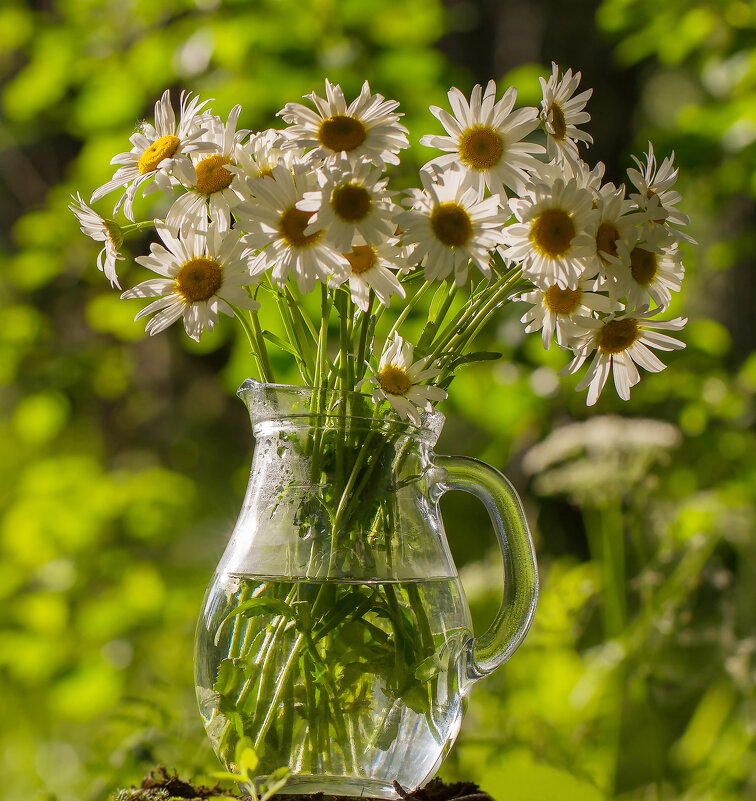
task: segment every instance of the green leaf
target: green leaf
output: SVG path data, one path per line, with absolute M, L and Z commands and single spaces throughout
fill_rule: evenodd
M 244 602 L 226 616 L 221 622 L 215 636 L 215 646 L 219 643 L 221 634 L 227 622 L 238 615 L 242 614 L 246 617 L 252 617 L 264 614 L 275 614 L 293 618 L 295 614 L 291 607 L 282 601 L 272 598 L 253 598 Z
M 298 350 L 288 342 L 282 339 L 282 338 L 267 330 L 263 330 L 262 333 L 264 338 L 277 346 L 283 350 L 299 359 L 300 358 L 300 354 Z

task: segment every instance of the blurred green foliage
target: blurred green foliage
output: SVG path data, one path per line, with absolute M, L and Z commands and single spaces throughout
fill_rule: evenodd
M 191 659 L 193 627 L 204 591 L 241 501 L 252 444 L 244 411 L 232 392 L 248 372 L 247 355 L 227 324 L 196 346 L 175 329 L 149 341 L 95 268 L 96 246 L 82 235 L 66 207 L 71 191 L 89 192 L 111 176 L 108 163 L 165 87 L 199 90 L 220 114 L 241 101 L 245 128 L 266 128 L 281 105 L 321 86 L 326 75 L 354 94 L 365 77 L 377 92 L 400 99 L 413 140 L 407 170 L 426 159 L 418 135 L 436 128 L 426 106 L 442 103 L 449 84 L 469 92 L 474 76 L 441 54 L 465 14 L 436 0 L 215 0 L 6 2 L 0 8 L 0 565 L 0 758 L 4 799 L 98 800 L 163 761 L 200 780 L 217 768 L 194 705 Z M 476 686 L 462 734 L 443 770 L 447 777 L 473 778 L 500 799 L 756 799 L 755 726 L 756 582 L 753 310 L 756 176 L 756 11 L 743 0 L 603 0 L 596 11 L 578 3 L 588 42 L 613 53 L 613 75 L 591 75 L 597 101 L 625 79 L 638 91 L 624 106 L 618 150 L 640 152 L 651 137 L 660 155 L 676 149 L 684 204 L 700 247 L 687 249 L 684 294 L 671 313 L 688 313 L 687 350 L 672 357 L 668 371 L 644 379 L 625 406 L 607 389 L 595 410 L 587 411 L 573 381 L 556 380 L 565 356 L 522 335 L 516 307 L 490 325 L 482 344 L 505 352 L 502 363 L 470 368 L 454 384 L 440 451 L 473 454 L 508 471 L 524 496 L 539 548 L 543 592 L 535 627 L 510 666 Z M 619 424 L 606 452 L 555 454 L 552 464 L 526 474 L 522 454 L 561 425 L 610 413 L 668 422 L 680 438 L 660 452 L 627 458 L 628 432 Z M 480 631 L 496 609 L 498 573 L 484 510 L 453 496 L 443 508 Z M 510 63 L 505 78 L 529 92 L 552 58 L 579 70 L 584 41 L 569 50 L 542 53 L 538 62 Z M 501 3 L 500 22 L 528 7 L 558 23 L 561 3 Z M 124 285 L 134 284 L 138 270 L 127 261 L 121 271 Z M 545 47 L 534 25 L 533 48 Z M 627 163 L 606 165 L 617 176 Z

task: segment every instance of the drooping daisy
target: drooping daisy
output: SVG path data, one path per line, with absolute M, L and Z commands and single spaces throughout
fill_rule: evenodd
M 641 230 L 641 236 L 629 253 L 629 264 L 617 272 L 618 286 L 618 295 L 627 297 L 628 305 L 641 311 L 649 308 L 651 301 L 663 310 L 670 304 L 672 291 L 679 291 L 685 273 L 681 255 L 676 242 L 669 237 L 666 227 L 644 226 Z
M 387 100 L 380 94 L 371 95 L 367 80 L 363 85 L 360 96 L 347 106 L 342 88 L 325 79 L 326 99 L 321 98 L 314 92 L 305 96 L 313 102 L 317 112 L 300 103 L 288 103 L 278 114 L 291 126 L 283 132 L 288 140 L 287 147 L 312 147 L 308 154 L 309 160 L 332 159 L 342 154 L 355 161 L 365 158 L 383 170 L 386 164 L 399 164 L 398 152 L 409 146 L 407 131 L 398 121 L 402 115 L 395 112 L 399 101 Z
M 343 254 L 349 265 L 348 283 L 352 299 L 363 312 L 368 313 L 370 308 L 369 294 L 371 289 L 382 304 L 388 308 L 392 296 L 397 295 L 402 298 L 406 297 L 406 292 L 394 273 L 405 269 L 406 265 L 399 247 L 391 240 L 375 245 L 368 244 L 358 238 L 357 243 L 353 245 L 350 251 Z
M 397 228 L 393 220 L 396 209 L 386 188 L 388 181 L 369 161 L 362 161 L 352 166 L 345 156 L 316 172 L 320 186 L 316 191 L 306 192 L 302 201 L 297 204 L 298 209 L 312 213 L 306 234 L 325 227 L 326 236 L 336 249 L 342 252 L 350 250 L 356 234 L 362 237 L 367 244 L 376 244 L 392 236 Z
M 183 161 L 182 157 L 189 153 L 207 153 L 216 149 L 213 144 L 203 139 L 205 117 L 199 113 L 210 101 L 199 102 L 199 97 L 182 92 L 180 99 L 180 118 L 177 126 L 171 102 L 169 90 L 165 90 L 160 100 L 156 102 L 154 112 L 155 126 L 145 122 L 141 125 L 141 129 L 130 137 L 133 146 L 130 152 L 121 153 L 111 160 L 111 164 L 121 165 L 116 171 L 112 180 L 95 190 L 90 200 L 91 204 L 118 188 L 128 187 L 115 206 L 114 215 L 123 205 L 125 215 L 133 222 L 133 201 L 140 186 L 144 186 L 144 193 L 157 188 L 167 193 L 173 190 L 167 169 L 175 160 Z M 156 179 L 152 188 L 145 184 L 152 178 Z
M 240 229 L 248 233 L 242 240 L 253 249 L 261 251 L 256 261 L 261 272 L 272 267 L 272 278 L 282 287 L 291 272 L 303 294 L 310 292 L 318 279 L 326 285 L 333 276 L 335 285 L 344 281 L 349 275 L 349 264 L 345 256 L 330 245 L 324 235 L 324 229 L 306 233 L 313 214 L 298 207 L 306 192 L 313 189 L 314 178 L 305 165 L 295 165 L 293 171 L 283 163 L 273 168 L 271 175 L 255 179 L 251 184 L 253 198 L 237 207 L 234 212 Z
M 638 191 L 629 196 L 647 214 L 650 221 L 657 222 L 666 222 L 678 225 L 687 225 L 691 220 L 674 206 L 681 200 L 681 195 L 671 188 L 677 180 L 678 169 L 673 167 L 674 152 L 658 166 L 652 144 L 649 140 L 649 147 L 644 165 L 636 156 L 632 157 L 639 169 L 628 168 L 627 175 Z M 678 235 L 690 241 L 690 237 L 677 231 Z
M 386 344 L 377 373 L 370 369 L 373 374 L 362 381 L 360 386 L 366 383 L 374 387 L 372 398 L 375 403 L 387 400 L 400 417 L 408 419 L 417 425 L 421 424 L 420 413 L 423 410 L 431 411 L 433 403 L 445 399 L 448 394 L 439 387 L 419 383 L 440 375 L 440 370 L 433 368 L 426 369 L 425 360 L 413 361 L 414 346 L 409 342 L 405 342 L 399 334 L 395 333 L 391 341 Z
M 526 324 L 525 333 L 531 333 L 541 329 L 544 349 L 549 349 L 555 331 L 558 345 L 563 348 L 567 347 L 571 338 L 583 331 L 578 324 L 593 317 L 595 312 L 608 313 L 615 310 L 616 306 L 609 297 L 594 291 L 594 280 L 584 279 L 579 282 L 577 289 L 564 289 L 555 284 L 543 289 L 539 288 L 521 295 L 516 300 L 531 303 L 531 308 L 521 317 L 521 322 Z
M 670 330 L 681 330 L 688 320 L 683 317 L 668 321 L 652 321 L 648 319 L 650 313 L 629 312 L 621 315 L 612 315 L 602 320 L 592 320 L 580 321 L 586 330 L 580 342 L 571 346 L 576 355 L 572 362 L 561 371 L 562 375 L 574 374 L 595 349 L 596 354 L 586 374 L 576 388 L 579 392 L 588 387 L 587 405 L 594 405 L 601 393 L 610 372 L 614 372 L 614 382 L 619 396 L 624 400 L 629 399 L 631 389 L 640 379 L 636 364 L 651 372 L 660 372 L 666 367 L 650 348 L 666 351 L 685 348 L 685 343 L 653 329 Z
M 456 166 L 442 172 L 430 173 L 422 170 L 420 174 L 424 190 L 411 189 L 408 199 L 413 208 L 398 215 L 397 220 L 402 230 L 403 244 L 412 246 L 412 257 L 417 263 L 422 262 L 427 280 L 441 280 L 453 273 L 458 287 L 467 281 L 469 260 L 473 262 L 487 278 L 491 273 L 489 262 L 491 252 L 503 242 L 502 227 L 507 218 L 501 208 L 501 200 L 498 194 L 483 198 L 466 171 Z
M 496 82 L 490 80 L 484 94 L 480 84 L 473 88 L 469 104 L 458 88 L 449 89 L 448 96 L 454 116 L 439 107 L 431 106 L 430 110 L 446 129 L 448 136 L 426 135 L 419 139 L 421 143 L 447 152 L 424 166 L 435 165 L 442 168 L 455 163 L 461 164 L 470 174 L 476 187 L 482 193 L 485 185 L 492 192 L 499 192 L 503 184 L 518 192 L 527 179 L 527 171 L 538 164 L 532 154 L 545 152 L 541 145 L 520 141 L 538 127 L 538 111 L 534 108 L 525 108 L 513 111 L 517 90 L 511 86 L 500 100 L 496 102 Z
M 82 232 L 96 241 L 100 241 L 105 243 L 97 258 L 98 269 L 103 272 L 113 286 L 120 288 L 116 271 L 116 261 L 124 259 L 119 253 L 119 249 L 123 241 L 123 234 L 120 227 L 115 221 L 104 218 L 96 212 L 84 202 L 80 194 L 72 195 L 73 201 L 68 207 L 76 216 L 79 221 Z
M 590 259 L 595 251 L 595 212 L 592 207 L 593 199 L 591 192 L 578 187 L 575 178 L 566 181 L 559 177 L 551 184 L 543 183 L 538 176 L 534 176 L 534 182 L 519 199 L 511 199 L 508 203 L 518 222 L 506 227 L 503 234 L 508 247 L 502 254 L 509 260 L 522 264 L 523 275 L 542 288 L 557 284 L 561 288 L 576 289 Z
M 543 93 L 541 117 L 547 136 L 547 153 L 549 158 L 561 163 L 566 162 L 576 164 L 579 158 L 578 149 L 578 140 L 590 144 L 594 141 L 591 136 L 577 127 L 591 119 L 590 114 L 583 110 L 593 91 L 589 89 L 573 97 L 582 77 L 580 71 L 573 75 L 571 68 L 566 71 L 560 81 L 558 65 L 552 62 L 552 74 L 547 81 L 539 77 Z
M 231 111 L 225 124 L 217 116 L 207 119 L 203 140 L 213 148 L 212 154 L 192 153 L 190 162 L 186 160 L 174 162 L 171 168 L 172 174 L 187 190 L 171 207 L 166 218 L 168 224 L 175 227 L 192 226 L 203 227 L 208 215 L 218 229 L 231 227 L 230 213 L 241 201 L 245 194 L 244 178 L 239 173 L 236 160 L 236 146 L 247 136 L 248 130 L 235 130 L 242 107 L 238 104 Z
M 150 255 L 135 260 L 162 277 L 144 281 L 121 295 L 123 299 L 159 297 L 139 312 L 135 320 L 155 313 L 145 327 L 152 336 L 182 317 L 188 335 L 199 342 L 203 329 L 212 330 L 220 311 L 233 316 L 233 310 L 229 304 L 244 309 L 256 309 L 260 305 L 250 298 L 246 287 L 254 282 L 257 273 L 253 273 L 254 255 L 243 244 L 236 233 L 220 229 L 212 223 L 206 231 L 187 227 L 181 231 L 157 219 L 155 228 L 166 246 L 152 243 Z

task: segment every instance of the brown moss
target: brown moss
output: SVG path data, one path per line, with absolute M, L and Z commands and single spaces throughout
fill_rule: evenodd
M 113 801 L 172 801 L 176 800 L 199 801 L 215 797 L 220 797 L 240 799 L 246 797 L 237 795 L 230 791 L 222 789 L 217 785 L 213 787 L 195 786 L 178 778 L 177 774 L 171 774 L 163 767 L 158 767 L 142 780 L 140 787 L 119 791 Z M 397 783 L 395 788 L 400 796 L 407 801 L 494 801 L 489 795 L 481 791 L 477 784 L 470 782 L 460 782 L 448 784 L 439 779 L 434 779 L 424 787 L 410 793 L 405 792 Z M 282 797 L 287 801 L 351 801 L 346 797 L 326 796 L 322 794 L 302 795 L 287 795 Z

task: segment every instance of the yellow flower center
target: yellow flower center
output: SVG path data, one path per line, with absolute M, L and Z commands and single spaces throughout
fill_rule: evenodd
M 554 102 L 549 106 L 547 114 L 553 130 L 552 136 L 554 139 L 561 140 L 565 138 L 566 134 L 566 122 L 564 113 L 558 103 Z
M 350 265 L 352 273 L 357 275 L 365 273 L 374 267 L 376 262 L 376 253 L 373 247 L 369 245 L 355 246 L 350 253 L 345 253 L 344 255 Z
M 457 247 L 465 245 L 471 238 L 473 229 L 472 222 L 468 213 L 463 207 L 453 201 L 440 204 L 434 208 L 430 216 L 431 227 L 437 239 L 447 247 Z
M 164 135 L 151 144 L 144 152 L 138 161 L 138 169 L 141 174 L 146 174 L 155 171 L 163 159 L 169 158 L 174 155 L 180 144 L 179 138 L 173 135 Z
M 488 126 L 477 125 L 466 129 L 460 136 L 459 145 L 459 152 L 460 158 L 465 165 L 475 170 L 487 170 L 499 163 L 504 151 L 503 139 L 496 130 Z
M 233 179 L 233 174 L 225 169 L 225 165 L 232 164 L 231 160 L 221 155 L 214 155 L 205 158 L 196 166 L 195 170 L 197 178 L 195 189 L 202 194 L 210 195 L 228 188 Z
M 617 257 L 617 242 L 620 237 L 619 232 L 612 222 L 604 221 L 599 227 L 596 234 L 596 238 L 597 250 L 600 256 L 602 252 Z
M 555 285 L 548 288 L 544 293 L 544 298 L 545 304 L 550 311 L 556 314 L 563 315 L 571 315 L 580 305 L 580 301 L 582 293 L 580 289 L 563 289 Z
M 353 117 L 342 115 L 336 115 L 322 121 L 318 130 L 318 139 L 322 146 L 334 152 L 349 151 L 356 149 L 363 144 L 367 136 L 367 130 L 361 121 Z
M 535 248 L 543 255 L 553 258 L 561 256 L 569 251 L 571 242 L 576 233 L 573 221 L 569 214 L 560 208 L 552 208 L 543 211 L 535 217 L 531 224 L 529 236 Z
M 650 284 L 656 275 L 658 267 L 656 254 L 636 246 L 630 254 L 632 277 L 637 284 L 644 286 Z
M 184 263 L 179 270 L 175 280 L 176 288 L 178 292 L 186 302 L 193 303 L 204 301 L 212 297 L 221 286 L 223 281 L 223 274 L 221 265 L 215 260 L 204 257 L 195 257 Z
M 331 195 L 331 207 L 339 218 L 347 222 L 357 222 L 363 219 L 369 214 L 372 204 L 371 194 L 361 184 L 347 183 L 336 188 Z
M 408 375 L 403 368 L 393 365 L 387 365 L 381 369 L 377 377 L 382 390 L 388 394 L 404 396 L 408 392 L 412 385 Z
M 284 240 L 292 247 L 303 248 L 314 245 L 321 237 L 323 233 L 322 229 L 306 236 L 304 232 L 308 225 L 313 213 L 302 211 L 293 206 L 283 213 L 280 219 L 279 227 L 279 231 Z
M 631 317 L 620 320 L 614 320 L 607 323 L 598 331 L 597 342 L 599 348 L 603 353 L 612 355 L 620 353 L 626 350 L 638 339 L 640 332 L 637 321 Z

